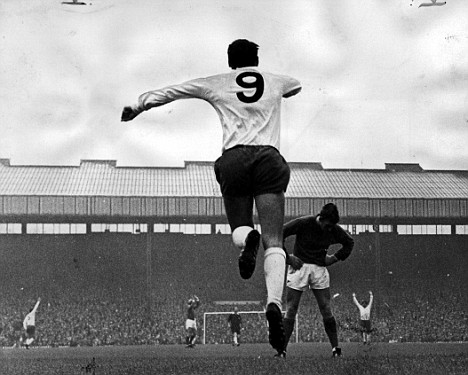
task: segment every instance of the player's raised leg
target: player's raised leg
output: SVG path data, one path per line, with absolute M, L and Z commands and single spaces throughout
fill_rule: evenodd
M 240 250 L 239 261 L 238 259 L 240 276 L 244 279 L 249 279 L 252 275 L 255 269 L 256 263 L 256 259 L 260 242 L 260 233 L 254 229 L 253 218 L 253 197 L 248 196 L 238 197 L 224 196 L 223 198 L 227 217 L 231 228 L 233 242 Z

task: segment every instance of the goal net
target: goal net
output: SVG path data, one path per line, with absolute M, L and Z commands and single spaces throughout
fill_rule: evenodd
M 216 312 L 205 312 L 203 316 L 203 344 L 232 344 L 232 335 L 230 325 L 228 321 L 228 316 L 234 312 L 218 311 Z M 241 317 L 241 332 L 239 338 L 240 343 L 268 343 L 268 324 L 265 315 L 265 311 L 238 311 Z M 297 315 L 294 331 L 289 342 L 298 342 L 298 336 L 299 316 Z

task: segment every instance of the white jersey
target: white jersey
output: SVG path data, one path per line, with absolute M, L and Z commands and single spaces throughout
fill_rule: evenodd
M 166 104 L 179 99 L 198 98 L 206 101 L 214 107 L 220 119 L 223 131 L 223 151 L 237 145 L 271 145 L 279 150 L 280 144 L 280 110 L 282 98 L 297 94 L 302 89 L 299 81 L 291 77 L 264 72 L 255 67 L 245 67 L 236 69 L 229 73 L 191 80 L 184 83 L 145 93 L 140 96 L 137 105 L 133 106 L 133 110 L 138 113 L 148 109 Z
M 35 315 L 40 302 L 40 300 L 38 300 L 35 305 L 31 312 L 28 313 L 25 318 L 23 322 L 23 326 L 25 330 L 28 326 L 35 326 Z
M 371 295 L 370 298 L 369 304 L 365 307 L 361 306 L 354 295 L 353 297 L 353 301 L 358 308 L 360 312 L 360 319 L 363 320 L 370 320 L 370 316 L 373 299 L 373 295 Z

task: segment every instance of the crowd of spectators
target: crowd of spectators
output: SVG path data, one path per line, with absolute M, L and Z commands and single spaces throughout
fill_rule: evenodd
M 151 298 L 131 294 L 102 292 L 93 295 L 69 294 L 43 298 L 36 315 L 37 332 L 35 346 L 85 346 L 183 344 L 185 337 L 184 327 L 187 297 L 191 293 Z M 446 341 L 468 341 L 468 316 L 466 308 L 466 298 L 461 291 L 451 290 L 428 291 L 423 294 L 418 290 L 409 289 L 392 296 L 390 291 L 381 291 L 382 295 L 376 294 L 371 317 L 373 329 L 372 342 L 423 342 Z M 0 347 L 13 346 L 21 332 L 15 328 L 34 304 L 36 296 L 19 295 L 2 291 L 0 295 Z M 226 312 L 233 311 L 233 304 L 220 304 L 204 299 L 197 313 L 200 340 L 205 335 L 206 343 L 217 344 L 232 343 Z M 332 300 L 332 307 L 339 326 L 339 338 L 341 342 L 360 341 L 358 312 L 351 299 L 352 289 L 338 286 L 334 291 L 338 296 Z M 305 293 L 298 317 L 298 342 L 327 342 L 321 316 L 312 295 Z M 240 343 L 268 342 L 266 320 L 263 313 L 264 306 L 260 303 L 238 305 L 240 311 L 249 311 L 253 313 L 242 314 L 243 320 Z M 208 314 L 204 326 L 204 312 L 220 312 L 220 314 Z M 365 295 L 367 290 L 357 291 Z M 296 341 L 295 332 L 291 340 Z

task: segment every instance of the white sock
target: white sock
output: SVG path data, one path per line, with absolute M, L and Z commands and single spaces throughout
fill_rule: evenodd
M 286 263 L 285 251 L 279 247 L 273 247 L 265 250 L 264 257 L 264 269 L 267 292 L 267 305 L 274 302 L 281 310 L 282 306 L 281 301 L 284 287 L 284 283 Z

